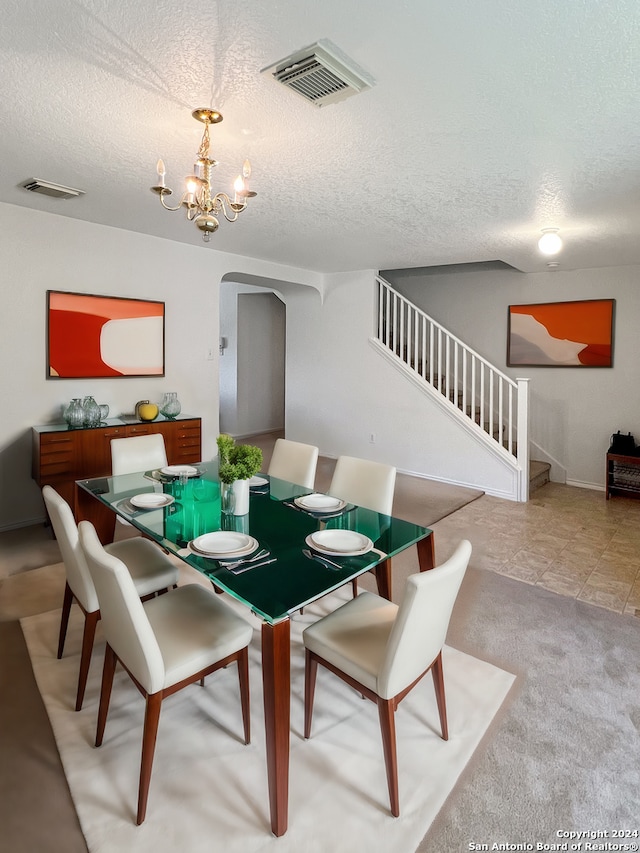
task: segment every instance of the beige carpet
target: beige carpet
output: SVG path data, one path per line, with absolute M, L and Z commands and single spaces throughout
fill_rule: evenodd
M 451 739 L 445 743 L 438 735 L 438 719 L 431 679 L 427 679 L 404 700 L 397 714 L 401 808 L 400 819 L 390 817 L 376 708 L 327 672 L 319 672 L 312 739 L 302 739 L 303 656 L 299 638 L 305 625 L 338 604 L 349 592 L 343 590 L 309 608 L 292 622 L 292 715 L 290 809 L 289 832 L 278 840 L 270 834 L 265 763 L 258 629 L 251 649 L 252 745 L 242 744 L 237 674 L 234 666 L 209 678 L 204 689 L 194 685 L 167 700 L 163 707 L 147 819 L 140 828 L 134 822 L 144 702 L 123 672 L 117 673 L 104 743 L 100 750 L 93 747 L 104 642 L 98 633 L 83 712 L 72 711 L 78 668 L 81 621 L 74 607 L 65 657 L 59 662 L 55 657 L 59 610 L 27 617 L 21 620 L 38 686 L 45 702 L 85 838 L 92 853 L 131 850 L 137 853 L 172 851 L 243 853 L 272 850 L 287 853 L 339 851 L 414 851 L 479 744 L 513 684 L 514 676 L 453 648 L 445 648 L 445 672 Z

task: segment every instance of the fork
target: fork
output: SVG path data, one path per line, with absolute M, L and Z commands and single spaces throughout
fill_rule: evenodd
M 308 549 L 303 549 L 302 554 L 309 559 L 314 560 L 329 567 L 341 570 L 345 568 L 344 566 L 334 562 L 323 555 L 317 554 L 313 552 Z
M 269 556 L 270 553 L 267 549 L 263 548 L 256 554 L 250 558 L 235 560 L 218 560 L 221 566 L 227 568 L 231 566 L 240 566 L 252 563 L 265 558 Z

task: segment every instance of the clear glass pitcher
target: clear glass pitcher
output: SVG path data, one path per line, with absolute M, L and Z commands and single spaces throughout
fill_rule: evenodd
M 93 396 L 88 395 L 84 397 L 82 405 L 84 416 L 83 425 L 89 427 L 98 426 L 100 422 L 100 409 Z

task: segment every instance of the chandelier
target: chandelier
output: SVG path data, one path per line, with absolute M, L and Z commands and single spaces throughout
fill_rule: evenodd
M 166 172 L 164 162 L 159 158 L 157 165 L 158 184 L 150 188 L 154 193 L 158 194 L 163 207 L 168 210 L 175 211 L 184 207 L 188 221 L 193 221 L 202 233 L 205 242 L 209 242 L 211 236 L 219 227 L 218 216 L 223 215 L 227 221 L 234 222 L 242 211 L 246 209 L 248 199 L 257 195 L 248 189 L 246 182 L 252 171 L 248 160 L 244 161 L 242 172 L 234 182 L 234 194 L 233 201 L 227 193 L 221 192 L 212 195 L 211 178 L 213 168 L 217 165 L 217 161 L 210 157 L 210 141 L 209 126 L 223 121 L 223 116 L 215 109 L 200 108 L 192 112 L 192 117 L 206 125 L 192 173 L 186 177 L 186 189 L 177 206 L 173 207 L 167 204 L 165 199 L 174 192 L 164 184 Z

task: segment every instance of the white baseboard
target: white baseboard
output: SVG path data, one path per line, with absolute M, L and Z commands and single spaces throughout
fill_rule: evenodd
M 603 484 L 590 483 L 566 479 L 566 485 L 572 486 L 580 488 L 589 489 L 604 492 L 605 488 Z
M 0 533 L 32 526 L 37 525 L 44 525 L 48 523 L 48 519 L 43 516 L 35 518 L 29 519 L 5 525 L 0 525 Z

